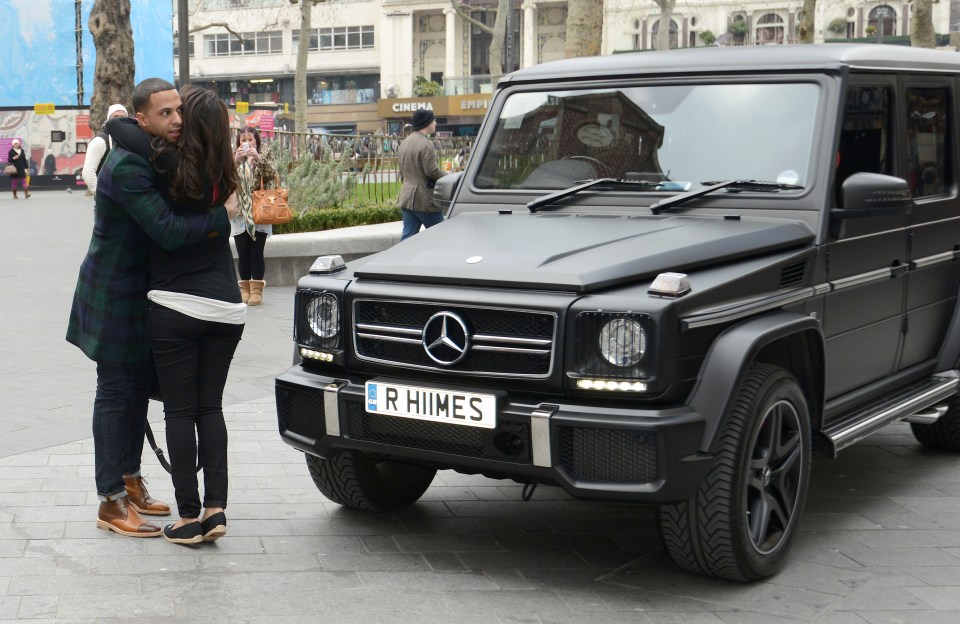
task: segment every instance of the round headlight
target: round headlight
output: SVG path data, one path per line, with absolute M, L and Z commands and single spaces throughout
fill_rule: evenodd
M 311 300 L 307 305 L 305 311 L 310 330 L 320 338 L 327 339 L 335 336 L 339 331 L 339 303 L 334 295 L 324 294 Z
M 646 350 L 646 333 L 638 321 L 628 318 L 615 318 L 604 325 L 601 329 L 599 336 L 599 348 L 602 355 L 610 364 L 621 367 L 633 366 L 639 362 Z

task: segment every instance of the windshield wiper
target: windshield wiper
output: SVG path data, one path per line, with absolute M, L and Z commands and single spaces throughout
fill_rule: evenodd
M 652 204 L 649 208 L 653 214 L 659 214 L 673 207 L 724 188 L 734 191 L 777 192 L 783 190 L 799 190 L 805 188 L 798 185 L 751 180 L 729 180 L 718 182 L 703 182 L 706 186 L 697 190 L 673 196 Z
M 654 188 L 661 187 L 670 183 L 663 181 L 654 182 L 613 178 L 597 178 L 577 185 L 542 196 L 531 201 L 526 204 L 527 208 L 531 213 L 535 213 L 541 208 L 559 200 L 578 193 L 581 191 L 603 183 L 609 183 L 621 185 L 627 185 L 644 188 Z

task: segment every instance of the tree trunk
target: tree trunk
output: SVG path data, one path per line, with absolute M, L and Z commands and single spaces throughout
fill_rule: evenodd
M 451 0 L 451 5 L 457 12 L 460 17 L 491 35 L 489 69 L 492 84 L 494 88 L 503 74 L 504 54 L 504 45 L 507 13 L 512 9 L 512 0 L 498 0 L 498 5 L 495 22 L 493 28 L 477 20 L 470 15 L 471 8 L 463 4 L 458 4 L 457 0 Z
M 656 45 L 656 50 L 666 50 L 670 49 L 670 25 L 672 21 L 672 14 L 677 0 L 653 0 L 661 9 L 659 18 Z
M 798 29 L 799 39 L 799 43 L 814 43 L 815 37 L 815 24 L 816 0 L 804 0 L 802 9 L 800 10 Z
M 910 33 L 911 45 L 914 47 L 933 48 L 936 46 L 935 34 L 933 22 L 933 0 L 916 0 L 913 7 L 913 11 L 910 28 Z
M 312 19 L 312 9 L 314 3 L 310 0 L 301 0 L 300 5 L 301 12 L 299 44 L 298 48 L 295 75 L 295 88 L 294 99 L 295 113 L 294 120 L 295 132 L 304 133 L 308 132 L 307 109 L 308 104 L 307 93 L 307 63 L 309 54 L 310 34 Z
M 91 105 L 90 126 L 96 133 L 105 122 L 106 112 L 112 103 L 122 103 L 132 112 L 132 94 L 134 87 L 134 44 L 130 19 L 130 0 L 94 0 L 88 24 L 96 49 L 96 58 Z
M 603 0 L 568 0 L 568 11 L 566 24 L 565 57 L 596 56 L 601 54 L 603 15 Z

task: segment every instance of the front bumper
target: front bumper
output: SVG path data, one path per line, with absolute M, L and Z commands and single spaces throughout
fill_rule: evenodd
M 556 483 L 575 498 L 656 503 L 675 502 L 690 498 L 701 483 L 713 457 L 698 452 L 704 429 L 704 419 L 689 407 L 665 409 L 638 409 L 601 407 L 585 403 L 521 402 L 505 392 L 489 388 L 468 388 L 475 392 L 492 392 L 498 395 L 497 426 L 493 430 L 369 414 L 364 409 L 364 377 L 323 377 L 296 364 L 278 377 L 275 383 L 279 430 L 283 441 L 304 452 L 326 458 L 340 449 L 353 449 L 390 459 L 528 482 Z

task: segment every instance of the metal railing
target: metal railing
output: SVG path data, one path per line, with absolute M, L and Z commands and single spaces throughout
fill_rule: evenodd
M 309 158 L 325 163 L 336 162 L 342 167 L 342 175 L 355 177 L 356 184 L 354 190 L 356 204 L 366 201 L 381 202 L 392 201 L 399 192 L 400 183 L 397 158 L 397 150 L 405 137 L 384 135 L 355 135 L 304 133 L 274 131 L 270 145 L 276 155 L 294 161 Z M 446 171 L 462 170 L 468 157 L 474 137 L 432 138 L 437 153 L 439 167 Z

